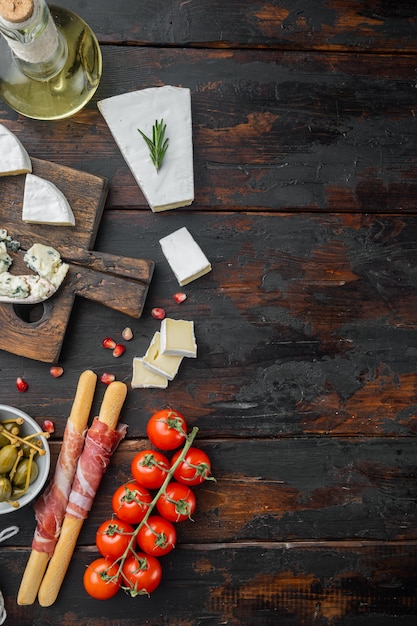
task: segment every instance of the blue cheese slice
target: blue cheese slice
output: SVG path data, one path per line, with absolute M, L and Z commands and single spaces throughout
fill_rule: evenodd
M 22 220 L 27 223 L 36 224 L 46 224 L 56 226 L 75 226 L 75 218 L 70 205 L 64 194 L 51 182 L 33 174 L 27 173 L 25 181 L 22 216 Z
M 159 388 L 164 389 L 168 387 L 168 379 L 164 376 L 150 369 L 143 364 L 143 359 L 140 357 L 134 357 L 133 362 L 133 372 L 131 384 L 131 388 Z
M 61 285 L 69 269 L 69 265 L 63 262 L 57 250 L 51 247 L 36 242 L 24 255 L 24 261 L 28 268 L 33 270 L 40 276 L 54 285 L 56 289 Z
M 124 158 L 152 211 L 158 212 L 190 205 L 194 199 L 193 147 L 192 138 L 191 96 L 189 88 L 181 88 L 168 85 L 161 87 L 148 88 L 115 96 L 98 102 L 98 106 Z M 139 128 L 146 136 L 151 138 L 154 122 L 162 120 L 166 125 L 166 136 L 169 140 L 169 145 L 161 166 L 157 171 L 150 157 L 148 146 L 138 131 Z
M 5 125 L 0 124 L 0 176 L 15 175 L 27 173 L 32 171 L 32 164 L 29 155 L 17 136 L 4 126 Z
M 176 277 L 180 286 L 186 285 L 211 271 L 211 264 L 203 252 L 186 227 L 183 227 L 160 240 L 160 244 L 164 255 Z
M 160 341 L 160 332 L 156 331 L 146 353 L 142 360 L 144 366 L 160 375 L 165 377 L 170 381 L 172 381 L 176 375 L 178 371 L 183 358 L 182 356 L 176 356 L 164 355 L 161 350 Z
M 0 241 L 0 274 L 7 272 L 10 267 L 12 263 L 12 259 L 8 253 L 7 250 L 6 245 L 4 241 Z
M 161 346 L 161 350 L 164 355 L 179 356 L 197 358 L 197 346 L 194 333 L 194 322 L 186 320 L 177 320 L 170 318 L 164 318 L 161 323 L 161 331 L 160 329 L 161 338 L 160 342 Z

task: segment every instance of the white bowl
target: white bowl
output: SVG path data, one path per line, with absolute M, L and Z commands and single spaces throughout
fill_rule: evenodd
M 39 471 L 37 477 L 33 483 L 29 485 L 27 492 L 23 496 L 17 500 L 19 507 L 14 507 L 6 502 L 0 502 L 0 514 L 4 514 L 18 511 L 24 506 L 33 501 L 42 489 L 48 477 L 50 466 L 50 452 L 47 439 L 42 435 L 40 438 L 46 454 L 35 457 Z M 19 409 L 6 405 L 0 404 L 0 421 L 13 418 L 23 418 L 26 422 L 22 425 L 21 435 L 26 436 L 36 432 L 41 432 L 41 427 L 31 417 Z

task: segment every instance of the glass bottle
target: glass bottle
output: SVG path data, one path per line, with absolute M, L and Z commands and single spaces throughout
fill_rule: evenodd
M 0 97 L 11 107 L 18 112 L 30 118 L 46 120 L 60 119 L 73 115 L 83 107 L 93 96 L 99 84 L 102 70 L 102 60 L 100 48 L 95 35 L 84 21 L 69 10 L 55 6 L 48 7 L 45 0 L 24 0 L 16 10 L 17 3 L 12 0 L 0 0 L 0 90 Z

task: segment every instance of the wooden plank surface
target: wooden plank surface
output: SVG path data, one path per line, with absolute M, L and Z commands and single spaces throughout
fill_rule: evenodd
M 18 524 L 20 533 L 2 545 L 0 583 L 11 625 L 116 626 L 415 626 L 417 613 L 416 370 L 416 247 L 416 3 L 369 1 L 234 2 L 142 0 L 115 4 L 64 0 L 61 4 L 79 13 L 93 27 L 102 45 L 105 72 L 99 90 L 86 108 L 70 120 L 48 123 L 22 118 L 0 102 L 0 121 L 18 135 L 31 155 L 109 179 L 110 190 L 95 244 L 98 253 L 154 260 L 155 270 L 141 320 L 76 297 L 58 363 L 65 367 L 62 378 L 51 378 L 48 365 L 0 351 L 0 387 L 3 402 L 24 409 L 40 423 L 51 418 L 57 427 L 50 441 L 54 461 L 57 457 L 79 374 L 86 368 L 113 374 L 130 385 L 133 357 L 143 355 L 160 323 L 151 316 L 152 307 L 164 307 L 169 316 L 194 320 L 199 358 L 185 359 L 168 390 L 129 390 L 121 418 L 129 433 L 116 452 L 83 529 L 60 595 L 53 607 L 17 607 L 15 600 L 36 522 L 30 506 L 0 522 Z M 93 541 L 97 527 L 109 515 L 112 490 L 129 477 L 132 455 L 147 446 L 146 423 L 152 412 L 168 404 L 182 411 L 192 426 L 199 426 L 197 443 L 211 455 L 216 482 L 200 486 L 195 520 L 179 525 L 177 548 L 163 559 L 163 584 L 150 598 L 121 596 L 104 603 L 93 601 L 82 589 L 84 567 L 98 555 Z M 191 88 L 196 198 L 191 207 L 156 215 L 149 210 L 96 106 L 97 99 L 163 83 Z M 213 271 L 186 287 L 187 300 L 178 306 L 171 296 L 180 289 L 159 247 L 160 238 L 186 225 L 212 263 Z M 135 334 L 118 360 L 100 345 L 104 336 L 119 339 L 128 324 Z M 99 382 L 92 413 L 97 415 L 106 386 Z M 24 395 L 15 389 L 16 376 L 24 376 L 30 387 Z
M 93 101 L 76 117 L 52 124 L 39 122 L 30 129 L 12 113 L 7 113 L 7 124 L 27 146 L 33 156 L 104 176 L 110 184 L 107 208 L 149 208 L 95 104 L 98 99 L 146 87 L 170 84 L 191 88 L 195 182 L 195 200 L 188 210 L 303 211 L 399 213 L 414 212 L 417 187 L 417 166 L 414 146 L 417 139 L 415 96 L 415 69 L 408 56 L 398 56 L 252 50 L 193 50 L 137 48 L 104 46 L 103 53 L 106 74 Z M 73 149 L 62 139 L 72 137 Z

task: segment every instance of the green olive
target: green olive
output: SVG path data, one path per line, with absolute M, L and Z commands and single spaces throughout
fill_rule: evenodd
M 31 459 L 24 458 L 18 463 L 17 468 L 12 480 L 13 487 L 25 487 L 30 465 L 30 473 L 29 484 L 33 483 L 36 479 L 39 473 L 38 466 L 35 460 Z
M 7 474 L 12 469 L 15 462 L 17 458 L 18 452 L 16 447 L 12 444 L 7 444 L 9 445 L 3 446 L 0 450 L 0 474 Z
M 4 476 L 0 478 L 0 502 L 3 502 L 9 500 L 11 496 L 12 492 L 12 486 L 9 479 L 8 478 Z

